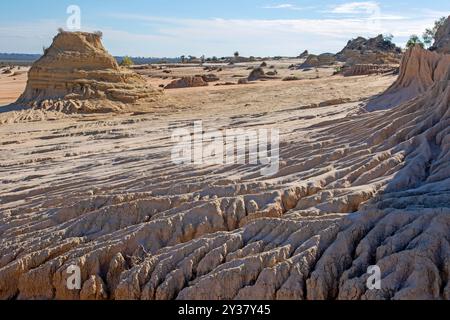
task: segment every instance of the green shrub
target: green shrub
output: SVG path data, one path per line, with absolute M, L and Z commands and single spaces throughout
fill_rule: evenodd
M 134 63 L 132 59 L 130 57 L 126 56 L 122 59 L 122 62 L 120 64 L 121 66 L 128 67 L 132 66 Z
M 424 48 L 424 44 L 422 40 L 416 35 L 411 35 L 410 38 L 405 46 L 409 49 L 417 45 L 418 45 L 423 48 Z
M 434 27 L 431 29 L 427 28 L 423 35 L 423 37 L 424 41 L 423 41 L 427 46 L 431 46 L 434 40 L 435 42 L 436 38 L 436 34 L 439 28 L 445 23 L 446 17 L 441 17 L 439 20 L 435 21 Z

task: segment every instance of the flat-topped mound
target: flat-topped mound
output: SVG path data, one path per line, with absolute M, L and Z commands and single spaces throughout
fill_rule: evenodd
M 87 112 L 99 112 L 131 110 L 133 104 L 147 101 L 152 102 L 160 95 L 158 91 L 148 86 L 143 78 L 135 73 L 119 66 L 114 58 L 104 48 L 101 41 L 101 35 L 96 33 L 74 32 L 60 32 L 53 40 L 52 44 L 45 52 L 42 58 L 35 62 L 29 72 L 27 87 L 16 103 L 40 109 L 61 111 L 66 113 Z

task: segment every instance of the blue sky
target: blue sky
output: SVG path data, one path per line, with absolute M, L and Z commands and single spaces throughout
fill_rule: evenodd
M 360 35 L 366 37 L 388 32 L 395 36 L 394 42 L 403 46 L 410 34 L 420 34 L 438 18 L 450 15 L 450 0 L 426 1 L 420 0 L 398 1 L 286 0 L 229 0 L 225 1 L 199 0 L 130 0 L 126 1 L 110 0 L 21 0 L 9 1 L 0 1 L 0 52 L 40 53 L 43 46 L 48 46 L 58 27 L 65 27 L 68 16 L 66 10 L 69 5 L 78 5 L 81 10 L 81 26 L 84 31 L 102 30 L 104 34 L 104 44 L 113 55 L 154 56 L 179 56 L 185 54 L 215 56 L 231 55 L 236 49 L 243 55 L 265 56 L 270 55 L 296 55 L 306 49 L 316 53 L 339 51 L 349 39 Z

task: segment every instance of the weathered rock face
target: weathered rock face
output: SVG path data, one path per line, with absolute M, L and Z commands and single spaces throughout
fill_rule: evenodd
M 355 50 L 364 52 L 365 51 L 375 51 L 392 52 L 401 53 L 401 49 L 397 47 L 391 42 L 384 39 L 383 35 L 379 35 L 376 37 L 367 39 L 363 37 L 359 37 L 355 39 L 349 41 L 341 52 L 341 53 L 346 50 Z
M 165 89 L 177 89 L 182 88 L 199 87 L 208 86 L 208 82 L 206 80 L 203 76 L 187 76 L 189 77 L 185 77 L 173 81 L 166 86 Z
M 250 73 L 247 79 L 249 81 L 256 81 L 262 79 L 266 77 L 264 70 L 260 67 L 257 68 L 253 69 Z
M 325 54 L 316 55 L 312 55 L 314 54 L 309 55 L 304 63 L 299 66 L 299 69 L 312 68 L 317 67 L 328 66 L 333 64 L 337 61 L 334 55 L 330 53 L 323 53 Z
M 415 98 L 429 90 L 436 83 L 445 79 L 447 72 L 450 68 L 450 54 L 441 54 L 429 51 L 417 46 L 407 51 L 404 56 L 401 64 L 399 77 L 395 83 L 382 95 L 373 99 L 366 107 L 370 111 L 390 108 L 408 100 Z
M 308 50 L 305 50 L 304 52 L 299 55 L 300 60 L 301 59 L 304 59 L 308 57 L 309 55 L 309 54 Z
M 348 50 L 338 57 L 339 61 L 345 62 L 345 66 L 351 66 L 357 64 L 380 64 L 378 65 L 387 64 L 396 64 L 398 65 L 401 59 L 401 54 L 394 53 L 372 52 L 365 52 L 363 53 L 359 51 L 351 50 Z
M 390 65 L 365 64 L 354 64 L 356 65 L 346 66 L 342 69 L 342 74 L 347 77 L 350 76 L 356 76 L 376 74 L 382 74 L 399 71 L 398 70 L 398 68 Z
M 344 62 L 348 65 L 361 64 L 398 64 L 400 61 L 402 52 L 400 48 L 396 47 L 392 42 L 386 41 L 382 35 L 376 36 L 378 37 L 368 39 L 360 37 L 349 41 L 345 48 L 336 55 L 337 60 Z
M 436 39 L 434 44 L 431 49 L 431 50 L 444 54 L 450 54 L 450 15 L 446 20 L 444 24 L 439 28 L 436 34 Z
M 51 46 L 45 50 L 44 56 L 34 63 L 29 72 L 27 87 L 16 103 L 42 109 L 62 111 L 67 113 L 82 112 L 120 111 L 129 108 L 129 105 L 147 100 L 151 101 L 159 96 L 159 92 L 146 85 L 145 80 L 131 71 L 120 68 L 114 58 L 106 51 L 101 42 L 101 37 L 97 34 L 78 32 L 61 32 L 55 37 Z
M 216 82 L 220 80 L 220 78 L 216 75 L 212 74 L 208 74 L 206 75 L 201 75 L 202 79 L 206 82 Z

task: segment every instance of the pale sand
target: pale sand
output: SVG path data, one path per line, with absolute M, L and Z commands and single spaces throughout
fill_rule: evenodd
M 27 76 L 26 72 L 29 68 L 22 68 L 18 71 L 16 67 L 12 72 L 17 72 L 22 73 L 18 75 L 4 74 L 0 74 L 0 106 L 10 103 L 14 102 L 21 95 L 25 88 L 26 84 Z

